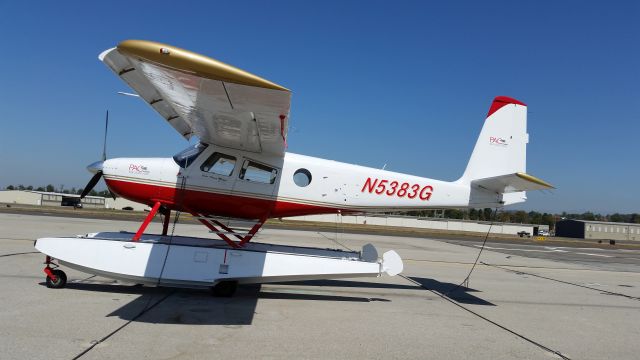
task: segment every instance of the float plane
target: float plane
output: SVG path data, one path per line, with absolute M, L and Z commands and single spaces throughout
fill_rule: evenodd
M 550 184 L 526 173 L 527 105 L 511 97 L 499 96 L 493 100 L 465 171 L 458 180 L 449 182 L 286 152 L 292 91 L 282 86 L 217 60 L 169 45 L 149 41 L 127 40 L 100 54 L 98 58 L 185 139 L 197 138 L 198 142 L 170 158 L 105 158 L 87 167 L 94 175 L 84 190 L 84 197 L 102 177 L 109 190 L 118 196 L 147 205 L 152 208 L 136 233 L 118 232 L 98 232 L 73 237 L 39 238 L 34 247 L 46 255 L 46 284 L 53 288 L 65 287 L 67 277 L 58 265 L 105 277 L 150 285 L 209 287 L 219 296 L 231 296 L 238 283 L 255 283 L 368 276 L 395 275 L 403 270 L 403 262 L 396 252 L 389 251 L 380 256 L 373 245 L 367 244 L 358 252 L 251 242 L 267 219 L 317 214 L 346 214 L 452 208 L 494 208 L 526 201 L 525 191 L 553 188 Z M 168 232 L 172 212 L 189 213 L 216 235 L 217 239 L 174 236 Z M 162 234 L 145 234 L 146 227 L 159 212 L 164 217 Z

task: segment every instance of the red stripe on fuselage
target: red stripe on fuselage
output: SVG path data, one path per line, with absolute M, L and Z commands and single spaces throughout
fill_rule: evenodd
M 194 212 L 202 214 L 252 219 L 284 217 L 334 213 L 338 212 L 336 208 L 289 202 L 254 198 L 234 195 L 213 193 L 188 189 L 183 189 L 111 179 L 104 179 L 108 186 L 115 194 L 130 200 L 152 206 L 157 200 L 173 210 L 188 212 Z M 342 209 L 343 213 L 348 212 Z

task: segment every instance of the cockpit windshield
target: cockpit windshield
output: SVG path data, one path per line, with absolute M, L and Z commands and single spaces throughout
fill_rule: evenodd
M 191 165 L 196 158 L 206 149 L 208 145 L 202 143 L 198 143 L 189 147 L 176 154 L 173 158 L 176 163 L 182 168 L 186 168 Z

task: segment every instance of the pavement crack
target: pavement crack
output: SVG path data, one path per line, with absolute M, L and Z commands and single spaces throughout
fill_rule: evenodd
M 79 359 L 90 351 L 99 344 L 104 342 L 117 333 L 136 320 L 151 310 L 164 301 L 176 292 L 175 290 L 170 292 L 159 300 L 151 305 L 150 306 L 151 298 L 145 307 L 136 315 L 131 319 L 99 340 L 93 340 L 90 346 L 76 356 L 72 358 L 74 360 Z
M 412 283 L 428 291 L 433 293 L 452 304 L 475 316 L 512 334 L 544 350 L 565 360 L 572 360 L 565 355 L 563 355 L 560 351 L 554 350 L 538 342 L 500 324 L 466 307 L 453 300 L 444 294 L 429 288 L 405 275 L 399 274 L 399 276 Z
M 83 279 L 76 280 L 70 281 L 73 283 L 84 283 L 84 282 L 93 278 L 97 277 L 97 275 L 91 275 Z
M 32 252 L 28 252 L 12 253 L 8 254 L 0 255 L 0 257 L 7 257 L 19 255 L 33 254 L 40 253 L 36 251 L 30 251 Z
M 624 297 L 629 299 L 634 300 L 640 301 L 640 297 L 637 297 L 621 293 L 614 292 L 601 289 L 585 285 L 570 282 L 566 281 L 543 276 L 518 270 L 509 269 L 509 268 L 497 265 L 481 262 L 481 264 L 492 267 L 496 268 L 519 275 L 527 275 L 560 283 L 570 285 L 587 289 L 599 292 L 603 294 Z

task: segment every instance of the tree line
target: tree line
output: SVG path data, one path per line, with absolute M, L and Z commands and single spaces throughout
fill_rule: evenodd
M 493 208 L 475 209 L 456 209 L 408 211 L 404 214 L 420 217 L 439 217 L 452 219 L 456 219 L 480 221 L 491 221 L 515 223 L 544 224 L 549 225 L 554 224 L 557 219 L 557 215 L 544 212 L 542 213 L 535 211 L 523 211 L 499 210 L 496 214 Z
M 516 210 L 499 210 L 494 216 L 494 209 L 488 208 L 482 209 L 456 209 L 436 210 L 425 210 L 404 212 L 403 214 L 420 217 L 440 217 L 444 218 L 481 221 L 492 221 L 511 223 L 521 223 L 545 225 L 549 225 L 550 229 L 554 229 L 557 221 L 567 219 L 597 221 L 633 223 L 640 223 L 640 214 L 636 213 L 624 214 L 617 213 L 604 215 L 591 212 L 577 213 L 569 213 L 565 212 L 553 214 L 544 212 Z

